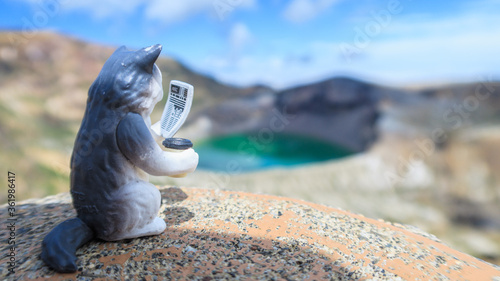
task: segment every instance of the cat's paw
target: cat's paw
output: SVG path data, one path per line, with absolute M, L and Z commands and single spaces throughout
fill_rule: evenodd
M 184 165 L 183 169 L 183 173 L 189 173 L 193 172 L 196 168 L 198 164 L 199 160 L 199 156 L 198 153 L 196 153 L 194 149 L 190 148 L 182 152 L 182 156 Z

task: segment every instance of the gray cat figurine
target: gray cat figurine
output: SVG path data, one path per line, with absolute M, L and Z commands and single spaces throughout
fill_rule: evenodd
M 198 155 L 191 147 L 179 153 L 163 151 L 155 141 L 156 135 L 151 129 L 150 115 L 156 103 L 162 100 L 163 94 L 161 72 L 155 63 L 162 49 L 161 45 L 155 45 L 135 51 L 129 51 L 124 46 L 116 50 L 106 62 L 101 71 L 89 90 L 86 110 L 75 143 L 71 161 L 71 193 L 77 217 L 63 222 L 54 228 L 43 240 L 41 257 L 43 261 L 58 272 L 73 272 L 77 270 L 75 253 L 78 248 L 95 237 L 108 241 L 112 241 L 160 234 L 165 230 L 166 224 L 158 215 L 161 202 L 160 190 L 148 182 L 148 174 L 159 176 L 172 176 L 192 172 L 196 169 L 198 162 Z

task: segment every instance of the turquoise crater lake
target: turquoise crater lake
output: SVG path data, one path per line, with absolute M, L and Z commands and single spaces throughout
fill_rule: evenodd
M 323 141 L 303 136 L 278 133 L 272 135 L 260 136 L 257 134 L 234 134 L 216 137 L 196 142 L 194 148 L 200 156 L 198 168 L 200 169 L 232 173 L 252 171 L 266 169 L 273 167 L 286 167 L 324 161 L 341 158 L 352 154 L 353 152 L 345 148 Z

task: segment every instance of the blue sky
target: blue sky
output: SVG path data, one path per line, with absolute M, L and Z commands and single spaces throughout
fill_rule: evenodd
M 316 81 L 338 75 L 346 75 L 388 85 L 410 85 L 500 79 L 500 0 L 456 1 L 396 0 L 200 0 L 115 0 L 107 1 L 89 0 L 85 1 L 63 0 L 3 0 L 0 4 L 0 29 L 51 30 L 61 32 L 91 42 L 115 46 L 124 45 L 134 48 L 160 43 L 164 45 L 163 54 L 174 57 L 193 69 L 212 76 L 226 83 L 244 86 L 259 83 L 266 84 L 279 89 Z

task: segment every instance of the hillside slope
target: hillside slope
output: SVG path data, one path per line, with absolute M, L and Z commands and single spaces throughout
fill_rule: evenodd
M 39 197 L 68 190 L 69 160 L 74 140 L 84 112 L 88 89 L 106 60 L 116 48 L 87 43 L 70 37 L 48 32 L 40 32 L 28 40 L 24 38 L 22 33 L 0 32 L 0 140 L 3 148 L 0 158 L 0 165 L 19 175 L 18 195 L 22 198 Z M 238 88 L 222 84 L 213 79 L 194 72 L 175 60 L 161 56 L 157 63 L 163 74 L 164 93 L 167 93 L 169 81 L 175 79 L 189 82 L 195 86 L 196 92 L 192 109 L 194 113 L 204 106 L 214 105 L 223 100 L 247 94 L 254 90 Z M 160 120 L 165 99 L 153 113 L 152 120 Z M 1 192 L 0 201 L 5 202 L 6 192 Z M 167 48 L 163 53 L 169 53 Z M 5 185 L 0 188 L 5 191 Z

